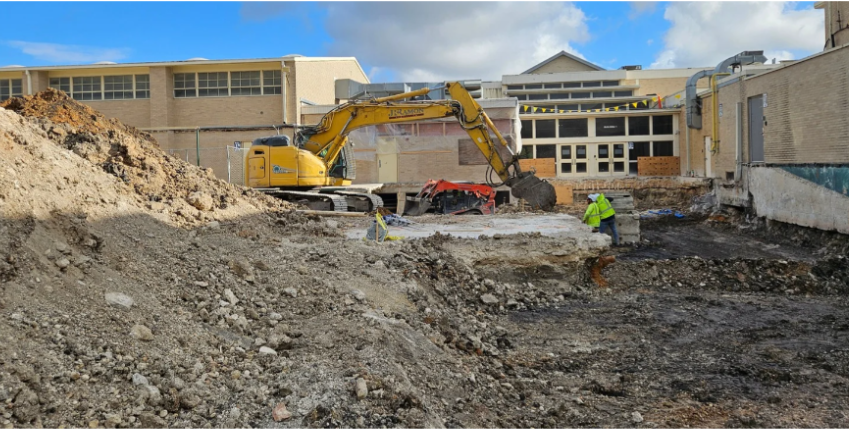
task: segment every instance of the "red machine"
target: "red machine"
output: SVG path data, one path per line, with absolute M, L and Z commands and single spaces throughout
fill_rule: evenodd
M 421 215 L 427 212 L 432 212 L 442 214 L 462 214 L 466 213 L 491 214 L 495 213 L 495 192 L 491 186 L 471 183 L 456 183 L 443 180 L 429 180 L 415 197 L 407 197 L 403 214 L 412 216 Z

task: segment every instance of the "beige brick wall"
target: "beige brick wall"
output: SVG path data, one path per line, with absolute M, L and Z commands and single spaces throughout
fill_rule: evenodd
M 293 96 L 297 95 L 298 99 L 302 98 L 320 104 L 335 104 L 335 79 L 351 79 L 361 82 L 368 82 L 368 77 L 364 74 L 356 61 L 350 60 L 329 60 L 327 61 L 295 61 L 291 68 L 294 72 L 295 89 Z M 296 103 L 297 109 L 296 118 L 300 118 L 300 105 L 299 100 L 290 100 Z
M 268 96 L 246 96 L 179 98 L 173 100 L 174 110 L 171 126 L 203 126 L 246 125 L 261 125 L 280 124 L 282 120 L 282 99 L 280 95 L 270 95 Z
M 137 127 L 150 127 L 150 115 L 151 111 L 149 99 L 138 99 L 136 100 L 119 100 L 97 101 L 86 101 L 85 103 L 109 118 L 117 118 L 123 123 Z
M 151 92 L 149 121 L 151 127 L 167 127 L 172 125 L 170 115 L 173 110 L 173 75 L 170 67 L 152 67 L 149 71 Z
M 685 78 L 673 78 L 651 79 L 640 79 L 639 84 L 640 88 L 635 91 L 635 95 L 641 96 L 642 95 L 655 94 L 662 97 L 675 93 L 684 89 L 688 78 L 684 77 Z
M 544 65 L 538 69 L 531 72 L 530 74 L 542 74 L 551 73 L 570 72 L 591 71 L 595 71 L 597 70 L 579 62 L 565 57 L 560 57 Z
M 429 179 L 443 179 L 451 181 L 462 181 L 467 180 L 472 181 L 485 182 L 486 165 L 464 166 L 459 166 L 458 151 L 427 151 L 403 153 L 399 154 L 399 173 L 398 177 L 400 182 L 423 182 Z
M 748 98 L 766 93 L 768 106 L 764 110 L 765 119 L 764 134 L 765 162 L 777 164 L 808 163 L 849 163 L 849 102 L 849 47 L 828 51 L 808 60 L 792 64 L 772 72 L 763 74 L 723 87 L 719 91 L 719 101 L 723 106 L 723 116 L 719 118 L 719 153 L 713 156 L 714 177 L 725 178 L 725 173 L 735 169 L 736 142 L 736 102 L 742 102 L 742 137 L 743 161 L 748 162 Z M 710 136 L 712 116 L 710 97 L 704 97 L 703 130 L 691 130 L 691 154 L 696 153 L 703 145 L 703 136 Z M 695 167 L 698 160 L 691 158 L 691 162 Z

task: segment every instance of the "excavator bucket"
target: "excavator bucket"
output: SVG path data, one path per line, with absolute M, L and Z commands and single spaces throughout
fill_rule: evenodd
M 508 180 L 505 184 L 511 188 L 511 192 L 514 197 L 524 199 L 533 208 L 537 208 L 547 211 L 552 209 L 556 203 L 556 193 L 553 185 L 544 180 L 538 178 L 531 172 L 525 172 L 521 176 Z
M 431 203 L 429 199 L 425 198 L 407 197 L 404 208 L 403 215 L 412 216 L 417 216 L 422 215 L 427 212 L 430 207 L 431 207 Z

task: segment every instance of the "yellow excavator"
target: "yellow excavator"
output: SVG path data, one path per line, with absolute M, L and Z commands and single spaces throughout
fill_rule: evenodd
M 284 199 L 303 203 L 316 210 L 345 211 L 349 210 L 370 211 L 384 204 L 378 195 L 341 190 L 337 187 L 350 185 L 355 173 L 355 163 L 347 135 L 352 131 L 366 126 L 455 117 L 487 159 L 490 166 L 487 173 L 487 183 L 494 187 L 501 185 L 492 183 L 491 177 L 494 172 L 506 186 L 511 188 L 512 195 L 525 200 L 531 207 L 550 210 L 556 202 L 555 190 L 551 184 L 536 177 L 534 172 L 522 172 L 516 155 L 481 107 L 459 82 L 449 82 L 444 85 L 452 99 L 419 101 L 409 100 L 426 94 L 432 90 L 427 88 L 386 97 L 351 101 L 338 106 L 326 114 L 316 126 L 306 127 L 297 132 L 293 142 L 286 136 L 274 136 L 256 139 L 245 155 L 245 183 L 249 186 Z M 510 160 L 503 160 L 497 151 L 491 135 L 513 156 Z

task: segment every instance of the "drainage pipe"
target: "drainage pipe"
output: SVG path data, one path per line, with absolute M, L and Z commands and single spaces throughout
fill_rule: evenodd
M 736 109 L 737 125 L 736 134 L 736 159 L 735 180 L 741 179 L 742 171 L 742 158 L 743 152 L 742 148 L 743 132 L 743 102 L 736 102 Z
M 25 74 L 27 79 L 27 95 L 31 95 L 33 94 L 32 87 L 32 80 L 31 75 L 29 70 L 25 70 Z
M 727 73 L 715 73 L 710 76 L 712 99 L 712 107 L 713 111 L 712 118 L 712 140 L 711 153 L 716 154 L 719 150 L 720 137 L 718 130 L 719 121 L 718 102 L 718 92 L 716 84 L 718 76 L 727 76 L 731 74 Z
M 200 160 L 199 141 L 199 134 L 200 128 L 196 128 L 196 162 L 197 166 L 200 166 Z

